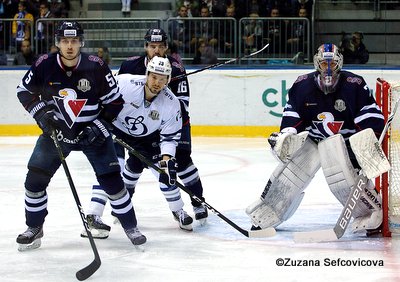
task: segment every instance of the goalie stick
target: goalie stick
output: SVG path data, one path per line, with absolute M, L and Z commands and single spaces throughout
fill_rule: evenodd
M 360 173 L 356 179 L 355 184 L 352 188 L 349 197 L 346 202 L 338 219 L 333 229 L 318 230 L 314 231 L 304 232 L 298 232 L 294 234 L 294 241 L 298 243 L 326 242 L 333 241 L 340 239 L 344 234 L 348 226 L 351 219 L 352 215 L 354 209 L 357 204 L 362 192 L 367 184 L 368 178 L 360 170 Z M 382 144 L 384 138 L 393 120 L 395 114 L 396 114 L 400 98 L 395 102 L 393 109 L 386 122 L 383 130 L 380 136 L 379 140 L 379 144 Z
M 80 270 L 76 274 L 76 278 L 80 281 L 85 280 L 95 273 L 99 268 L 101 264 L 101 260 L 97 249 L 92 235 L 88 227 L 88 224 L 78 195 L 74 184 L 68 167 L 61 147 L 57 139 L 55 129 L 52 132 L 52 138 L 56 147 L 63 167 L 69 183 L 69 185 L 73 195 L 84 226 L 86 232 L 90 242 L 94 255 L 94 260 L 87 266 Z
M 196 73 L 197 73 L 210 69 L 218 67 L 224 65 L 232 63 L 237 61 L 240 60 L 252 57 L 260 53 L 266 49 L 269 45 L 269 43 L 268 43 L 259 50 L 256 51 L 247 55 L 241 57 L 233 58 L 227 61 L 223 62 L 219 62 L 194 71 L 186 74 L 182 74 L 172 78 L 171 81 L 179 80 L 180 79 Z
M 187 193 L 190 197 L 207 208 L 238 231 L 245 236 L 251 238 L 257 238 L 270 237 L 275 236 L 276 232 L 274 228 L 270 228 L 259 230 L 252 230 L 248 231 L 240 227 L 225 216 L 209 204 L 195 195 L 183 185 L 176 181 L 176 185 L 181 189 Z M 115 136 L 113 136 L 114 141 L 118 143 L 125 148 L 132 154 L 138 158 L 151 168 L 155 170 L 159 173 L 166 173 L 161 169 L 128 144 Z

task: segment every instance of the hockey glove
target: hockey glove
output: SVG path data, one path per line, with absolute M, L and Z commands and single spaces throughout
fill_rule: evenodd
M 51 106 L 47 105 L 42 101 L 41 101 L 32 106 L 29 110 L 29 112 L 33 117 L 36 121 L 39 127 L 42 129 L 43 133 L 50 136 L 53 130 L 57 129 L 58 119 L 54 111 Z
M 104 123 L 97 119 L 95 119 L 92 123 L 87 126 L 79 133 L 78 138 L 79 139 L 78 144 L 82 145 L 83 146 L 90 146 L 88 145 L 100 146 L 105 142 L 106 138 L 110 136 L 110 134 Z
M 159 161 L 159 167 L 165 172 L 161 173 L 160 172 L 159 180 L 162 184 L 163 183 L 168 186 L 172 186 L 175 185 L 176 181 L 177 173 L 177 166 L 175 158 L 172 158 L 168 160 L 163 160 Z

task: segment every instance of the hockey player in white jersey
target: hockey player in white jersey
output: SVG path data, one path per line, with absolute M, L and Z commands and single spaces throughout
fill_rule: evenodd
M 174 157 L 176 152 L 176 147 L 181 136 L 182 120 L 180 105 L 179 101 L 167 86 L 171 78 L 171 66 L 168 58 L 154 57 L 147 66 L 146 75 L 139 75 L 123 74 L 116 76 L 125 103 L 122 110 L 113 124 L 113 133 L 147 158 L 166 171 L 163 175 L 150 168 L 159 180 L 160 188 L 166 199 L 175 219 L 179 222 L 180 229 L 191 231 L 193 219 L 182 209 L 184 205 L 179 188 L 175 185 L 176 177 L 176 161 Z M 110 227 L 102 222 L 101 218 L 107 198 L 106 193 L 98 186 L 94 186 L 90 206 L 86 213 L 90 227 L 94 238 L 108 238 Z M 136 185 L 143 170 L 148 167 L 134 155 L 130 154 L 123 168 L 123 177 L 125 186 L 132 197 Z M 87 236 L 84 231 L 81 236 Z
M 381 112 L 362 77 L 350 72 L 341 70 L 343 58 L 334 44 L 325 44 L 320 46 L 314 58 L 314 64 L 316 71 L 298 77 L 289 91 L 289 99 L 283 113 L 280 132 L 272 134 L 268 140 L 274 153 L 281 162 L 272 174 L 260 198 L 248 207 L 246 211 L 253 223 L 253 229 L 260 228 L 276 227 L 291 217 L 299 206 L 304 196 L 304 191 L 313 178 L 318 169 L 322 167 L 326 180 L 331 191 L 341 204 L 345 205 L 360 169 L 368 174 L 370 179 L 382 173 L 381 168 L 388 169 L 385 158 L 371 158 L 363 156 L 359 159 L 354 152 L 369 153 L 377 148 L 377 139 L 384 127 L 384 120 Z M 356 207 L 353 212 L 354 220 L 352 226 L 354 232 L 378 228 L 382 221 L 381 199 L 374 186 L 370 180 L 364 190 Z M 355 143 L 348 141 L 360 136 Z M 380 162 L 385 163 L 382 167 Z

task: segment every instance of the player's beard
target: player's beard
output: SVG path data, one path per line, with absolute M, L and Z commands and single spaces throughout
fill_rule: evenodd
M 152 94 L 156 96 L 159 94 L 162 89 L 163 88 L 157 87 L 151 87 L 151 89 L 147 83 L 146 82 L 145 86 L 151 93 Z

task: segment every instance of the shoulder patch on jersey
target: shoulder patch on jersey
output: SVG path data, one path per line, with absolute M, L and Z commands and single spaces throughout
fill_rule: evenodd
M 176 68 L 180 69 L 181 72 L 184 72 L 185 70 L 183 66 L 183 65 L 176 61 L 177 62 L 172 62 L 172 66 Z
M 299 76 L 294 83 L 297 83 L 303 80 L 306 80 L 308 77 L 308 75 L 306 74 Z
M 97 62 L 102 66 L 104 65 L 104 61 L 97 56 L 93 55 L 89 55 L 88 58 L 89 61 Z
M 141 57 L 139 56 L 131 56 L 133 57 L 129 57 L 125 60 L 129 61 L 132 61 L 137 59 Z
M 35 65 L 36 67 L 40 65 L 42 62 L 42 61 L 47 59 L 48 58 L 48 54 L 45 54 L 41 56 L 36 60 Z
M 355 83 L 361 85 L 362 83 L 362 79 L 358 77 L 352 77 L 350 76 L 346 78 L 346 81 L 350 83 Z

